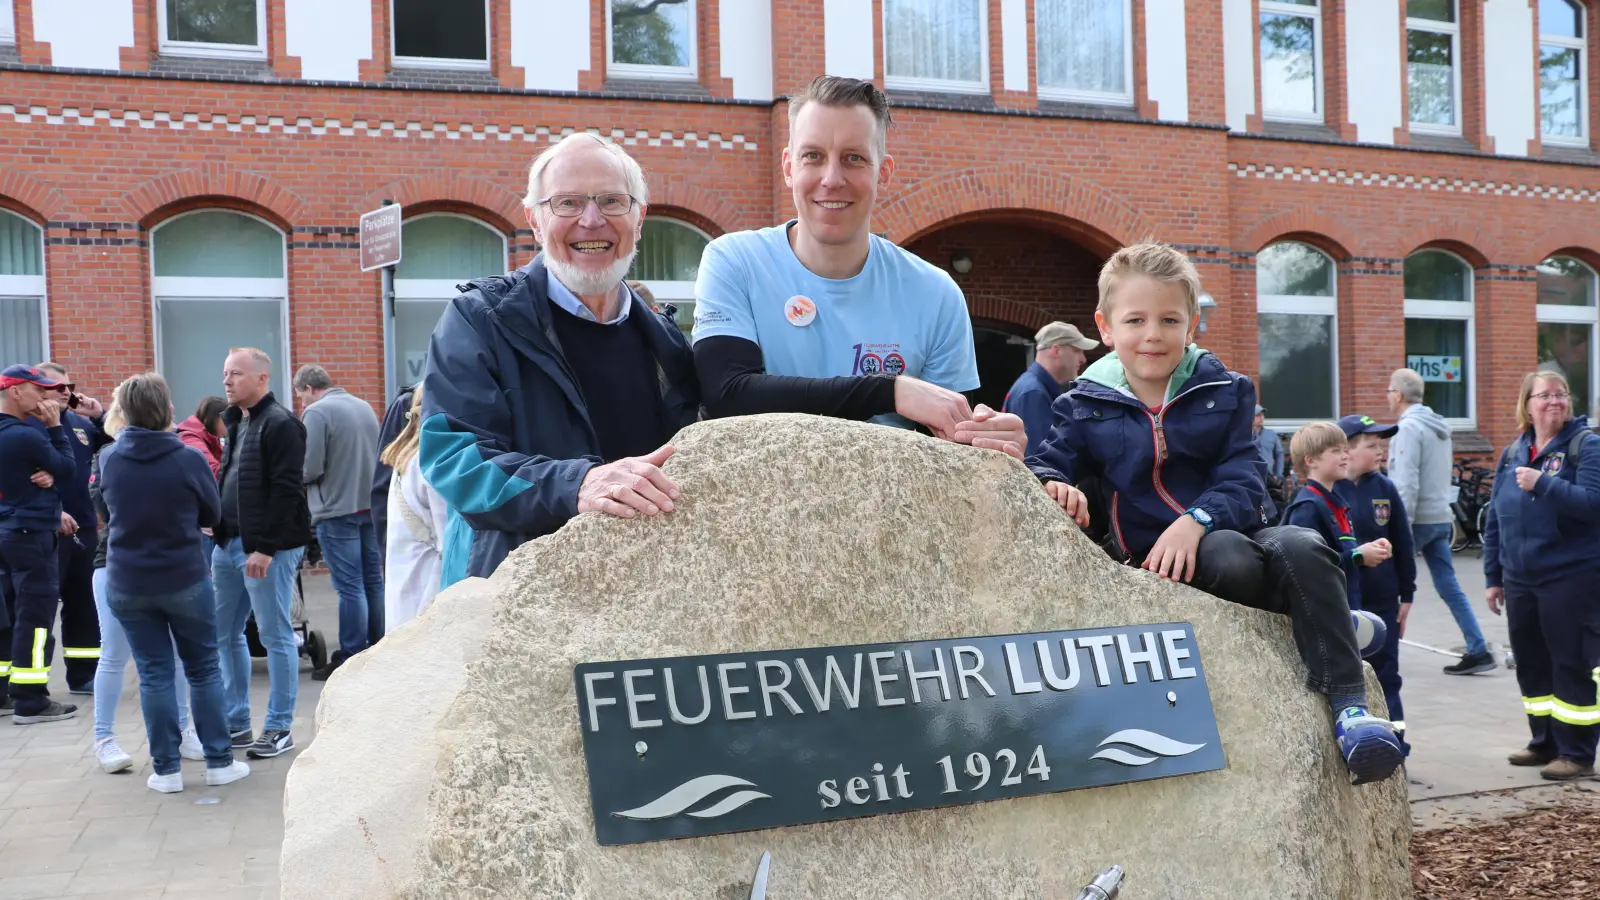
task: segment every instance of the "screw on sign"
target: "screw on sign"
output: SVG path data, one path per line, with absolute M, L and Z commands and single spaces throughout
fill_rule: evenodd
M 360 218 L 360 253 L 361 271 L 367 271 L 397 265 L 401 259 L 401 238 L 402 206 L 393 204 L 365 213 Z

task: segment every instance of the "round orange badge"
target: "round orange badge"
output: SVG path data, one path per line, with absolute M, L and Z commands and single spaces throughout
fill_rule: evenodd
M 802 327 L 810 325 L 816 319 L 817 309 L 815 303 L 807 297 L 797 295 L 789 298 L 785 306 L 785 316 L 792 325 Z

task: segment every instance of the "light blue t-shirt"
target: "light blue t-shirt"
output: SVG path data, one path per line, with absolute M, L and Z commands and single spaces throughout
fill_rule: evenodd
M 959 392 L 979 387 L 972 327 L 964 296 L 947 272 L 873 234 L 868 259 L 860 274 L 848 279 L 828 279 L 811 272 L 798 260 L 787 238 L 790 224 L 727 234 L 707 245 L 698 272 L 693 340 L 729 335 L 759 344 L 767 374 L 816 378 L 880 374 L 907 375 Z M 910 423 L 899 416 L 878 416 L 875 421 L 909 428 Z

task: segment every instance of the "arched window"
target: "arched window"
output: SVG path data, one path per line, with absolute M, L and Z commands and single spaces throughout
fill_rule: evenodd
M 1538 304 L 1537 309 L 1537 332 L 1538 368 L 1562 372 L 1567 378 L 1573 393 L 1572 408 L 1574 414 L 1589 414 L 1593 412 L 1595 359 L 1595 331 L 1600 309 L 1597 305 L 1597 280 L 1595 270 L 1573 257 L 1553 256 L 1537 267 Z
M 645 219 L 636 257 L 627 278 L 643 282 L 659 304 L 669 303 L 677 307 L 676 322 L 686 333 L 692 329 L 696 278 L 702 254 L 710 238 L 697 228 L 677 220 L 658 217 Z
M 423 377 L 432 332 L 448 303 L 459 294 L 458 285 L 482 277 L 503 274 L 507 268 L 506 237 L 496 229 L 476 219 L 454 214 L 427 214 L 408 219 L 402 226 L 402 258 L 394 273 L 395 302 L 388 316 L 388 394 L 391 398 L 400 387 L 418 383 Z
M 1540 70 L 1540 104 L 1542 141 L 1549 144 L 1587 145 L 1587 68 L 1585 7 L 1575 0 L 1538 0 Z
M 48 330 L 43 231 L 35 223 L 0 208 L 0 367 L 21 363 L 32 364 L 48 356 Z
M 1306 243 L 1286 241 L 1267 247 L 1256 256 L 1260 375 L 1258 387 L 1259 400 L 1270 420 L 1286 425 L 1316 420 L 1330 420 L 1337 417 L 1337 320 L 1336 273 L 1332 258 Z
M 1405 342 L 1406 366 L 1418 372 L 1424 380 L 1424 403 L 1457 426 L 1470 424 L 1474 415 L 1474 372 L 1473 277 L 1471 269 L 1462 259 L 1444 250 L 1428 249 L 1411 254 L 1404 263 Z
M 186 416 L 204 395 L 222 395 L 221 373 L 230 347 L 256 346 L 273 357 L 272 389 L 282 403 L 289 404 L 287 373 L 290 369 L 285 237 L 277 228 L 249 214 L 213 209 L 179 215 L 156 227 L 151 236 L 156 363 L 171 387 L 176 413 Z

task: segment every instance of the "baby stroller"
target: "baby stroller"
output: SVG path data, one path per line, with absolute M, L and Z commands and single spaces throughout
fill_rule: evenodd
M 303 572 L 306 567 L 314 565 L 322 559 L 319 544 L 313 539 L 306 549 L 300 568 L 296 573 L 290 612 L 291 625 L 294 631 L 299 654 L 309 657 L 314 669 L 323 668 L 328 662 L 328 647 L 322 632 L 311 629 L 306 615 L 303 588 Z M 260 639 L 253 613 L 246 623 L 246 636 L 250 654 L 254 658 L 266 658 L 266 650 Z

